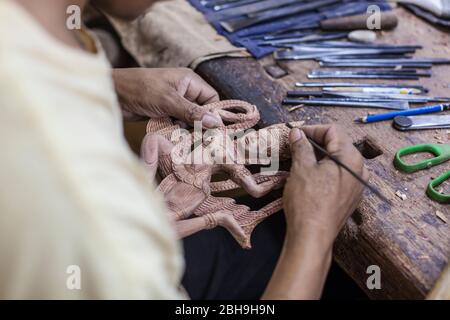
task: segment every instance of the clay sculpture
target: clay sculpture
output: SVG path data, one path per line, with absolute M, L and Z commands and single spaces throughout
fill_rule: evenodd
M 260 116 L 256 106 L 242 101 L 230 100 L 211 104 L 203 107 L 221 116 L 225 124 L 223 127 L 205 132 L 201 130 L 187 131 L 169 118 L 149 120 L 147 127 L 147 134 L 142 143 L 142 156 L 148 170 L 153 177 L 157 172 L 162 180 L 158 188 L 163 193 L 171 219 L 174 221 L 178 234 L 182 238 L 203 230 L 220 226 L 226 228 L 241 246 L 247 249 L 251 248 L 251 235 L 254 228 L 264 219 L 282 209 L 282 199 L 277 200 L 256 211 L 251 211 L 249 207 L 236 203 L 234 199 L 218 196 L 224 192 L 243 188 L 252 197 L 259 198 L 276 189 L 282 188 L 289 173 L 282 171 L 260 172 L 253 175 L 247 166 L 263 165 L 267 166 L 275 161 L 282 161 L 290 158 L 288 138 L 289 130 L 284 124 L 276 125 L 256 131 L 251 129 L 259 122 Z M 265 149 L 265 157 L 261 157 L 258 153 L 248 156 L 253 150 Z M 224 174 L 228 179 L 216 181 L 212 178 Z M 303 125 L 299 122 L 293 126 Z

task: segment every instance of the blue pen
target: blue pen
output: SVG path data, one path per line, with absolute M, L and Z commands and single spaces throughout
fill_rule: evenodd
M 373 115 L 369 115 L 365 117 L 355 119 L 355 122 L 362 123 L 370 123 L 387 120 L 391 120 L 398 116 L 410 116 L 427 114 L 440 112 L 450 110 L 450 104 L 440 104 L 442 105 L 431 106 L 419 108 L 411 109 L 403 111 L 398 111 L 379 114 Z

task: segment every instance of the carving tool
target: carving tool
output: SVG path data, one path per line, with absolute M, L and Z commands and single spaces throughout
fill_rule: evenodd
M 333 68 L 339 68 L 343 67 L 352 68 L 388 68 L 403 69 L 410 68 L 427 69 L 431 69 L 433 65 L 430 63 L 426 63 L 414 62 L 394 64 L 394 63 L 369 62 L 357 61 L 359 60 L 353 61 L 346 62 L 319 62 L 320 67 Z
M 220 22 L 221 26 L 227 31 L 231 33 L 235 32 L 244 28 L 252 26 L 260 23 L 277 19 L 293 15 L 315 10 L 321 7 L 339 2 L 341 0 L 316 0 L 318 1 L 307 2 L 271 10 L 267 12 L 262 12 L 249 18 L 238 18 Z
M 369 101 L 369 100 L 378 101 L 406 101 L 410 103 L 421 103 L 421 104 L 433 102 L 450 102 L 450 97 L 433 97 L 417 95 L 400 94 L 378 93 L 339 92 L 316 91 L 288 91 L 287 96 L 288 98 L 309 97 L 331 97 L 338 98 L 359 99 Z
M 376 87 L 324 87 L 323 90 L 325 92 L 331 92 L 329 93 L 337 92 L 335 93 L 344 92 L 363 93 L 370 94 L 386 94 L 417 95 L 425 92 L 423 90 L 414 88 L 398 88 Z
M 215 10 L 220 12 L 216 16 L 220 18 L 223 18 L 237 16 L 246 15 L 250 17 L 251 14 L 281 7 L 301 2 L 301 0 L 265 0 L 261 1 L 247 3 L 242 4 L 244 5 L 230 7 L 226 10 L 223 10 L 223 5 L 220 10 Z
M 376 187 L 367 182 L 358 174 L 325 149 L 313 140 L 311 138 L 307 137 L 308 140 L 315 149 L 324 156 L 328 157 L 331 160 L 344 169 L 349 173 L 358 181 L 367 188 L 380 199 L 386 203 L 391 204 L 390 200 L 385 197 Z M 286 126 L 291 130 L 295 128 L 290 123 L 286 123 Z
M 450 115 L 436 116 L 432 116 L 414 116 L 410 117 L 404 116 L 398 116 L 394 118 L 394 128 L 401 131 L 423 130 L 438 129 L 450 129 Z
M 324 97 L 325 96 L 340 97 L 344 97 L 356 99 L 372 99 L 374 100 L 381 99 L 389 101 L 406 101 L 410 103 L 418 103 L 423 104 L 435 102 L 436 103 L 450 102 L 450 97 L 434 97 L 418 95 L 397 94 L 377 93 L 365 93 L 343 92 L 323 92 Z
M 363 78 L 368 79 L 404 79 L 417 80 L 421 77 L 431 77 L 431 72 L 419 72 L 415 69 L 395 70 L 378 70 L 374 69 L 372 70 L 368 69 L 368 70 L 357 71 L 347 70 L 330 71 L 318 70 L 313 70 L 308 74 L 308 78 L 313 79 L 325 79 L 334 78 L 355 79 L 359 79 Z
M 362 15 L 358 15 L 328 19 L 321 21 L 320 24 L 321 29 L 326 30 L 360 30 L 367 29 L 367 22 L 371 15 L 364 14 Z M 381 30 L 391 30 L 397 27 L 398 23 L 397 16 L 392 12 L 383 12 L 380 16 L 381 22 L 380 26 Z
M 419 108 L 396 112 L 382 113 L 384 114 L 369 115 L 365 117 L 355 119 L 355 122 L 360 123 L 371 123 L 388 120 L 391 120 L 398 116 L 409 116 L 422 115 L 441 112 L 445 111 L 450 110 L 450 104 L 440 104 L 442 105 L 431 106 Z
M 442 58 L 411 58 L 403 59 L 405 58 L 399 59 L 383 59 L 358 59 L 357 63 L 378 63 L 398 65 L 405 65 L 409 63 L 420 63 L 436 65 L 446 64 L 450 64 L 450 59 Z M 325 57 L 320 60 L 320 62 L 325 63 L 349 63 L 352 61 L 346 61 L 349 59 L 345 59 L 333 58 Z
M 349 91 L 357 91 L 357 93 L 360 89 L 363 91 L 372 92 L 373 89 L 375 93 L 379 90 L 384 90 L 397 89 L 401 90 L 401 93 L 410 94 L 428 93 L 430 91 L 424 87 L 419 85 L 401 84 L 385 84 L 365 83 L 333 82 L 324 83 L 318 82 L 297 82 L 295 85 L 296 87 L 323 88 L 323 90 L 338 91 L 342 88 Z M 339 90 L 334 90 L 336 88 Z
M 318 41 L 328 40 L 341 39 L 348 37 L 348 32 L 344 32 L 336 33 L 332 33 L 323 33 L 311 34 L 300 37 L 287 38 L 283 39 L 262 41 L 259 45 L 270 46 L 276 46 L 284 44 L 293 44 L 309 42 Z
M 433 13 L 435 15 L 442 18 L 450 19 L 450 0 L 387 0 L 390 2 L 409 4 L 412 4 Z
M 302 105 L 317 106 L 340 107 L 345 107 L 368 108 L 386 109 L 397 110 L 405 110 L 409 109 L 409 103 L 404 101 L 388 101 L 390 100 L 382 101 L 378 100 L 354 99 L 320 99 L 318 98 L 306 100 L 298 99 L 292 99 L 288 98 L 284 99 L 282 103 L 286 105 Z
M 366 49 L 355 48 L 343 49 L 323 49 L 311 47 L 294 47 L 294 50 L 279 50 L 274 53 L 274 58 L 277 60 L 305 60 L 318 59 L 329 56 L 341 56 L 352 55 L 356 56 L 369 55 L 398 54 L 402 54 L 415 53 L 416 49 L 402 48 L 388 48 Z

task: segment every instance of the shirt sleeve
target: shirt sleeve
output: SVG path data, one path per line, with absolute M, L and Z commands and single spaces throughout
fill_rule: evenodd
M 0 72 L 0 184 L 0 299 L 178 299 L 183 297 L 178 291 L 182 268 L 180 249 L 164 211 L 161 199 L 149 183 L 139 162 L 132 154 L 122 136 L 116 117 L 110 110 L 85 103 L 87 99 L 79 99 L 59 93 L 62 104 L 48 103 L 47 98 L 33 91 L 33 85 L 26 86 L 26 81 L 16 81 L 14 73 L 4 76 Z

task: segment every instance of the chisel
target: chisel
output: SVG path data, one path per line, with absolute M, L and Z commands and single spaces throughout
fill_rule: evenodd
M 272 10 L 268 12 L 263 12 L 251 18 L 241 18 L 228 20 L 220 22 L 221 26 L 227 31 L 231 33 L 235 32 L 244 28 L 252 26 L 256 24 L 289 16 L 306 12 L 315 10 L 321 7 L 335 3 L 337 3 L 341 0 L 318 0 L 315 1 L 293 5 Z
M 289 105 L 302 105 L 317 106 L 340 107 L 345 107 L 368 108 L 386 109 L 397 110 L 405 110 L 409 109 L 409 103 L 404 101 L 392 102 L 393 101 L 379 102 L 351 101 L 331 99 L 320 99 L 316 98 L 308 100 L 294 99 L 284 99 L 282 104 Z

